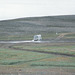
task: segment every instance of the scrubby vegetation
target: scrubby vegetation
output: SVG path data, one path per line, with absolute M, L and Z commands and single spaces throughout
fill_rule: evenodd
M 75 15 L 70 15 L 65 16 L 55 16 L 39 17 L 27 18 L 23 18 L 11 20 L 0 21 L 0 41 L 2 41 L 7 40 L 5 41 L 12 40 L 28 40 L 32 40 L 34 35 L 39 34 L 41 34 L 43 39 L 43 41 L 50 41 L 52 42 L 38 43 L 25 43 L 15 44 L 11 44 L 5 43 L 7 44 L 1 43 L 0 44 L 0 72 L 8 71 L 13 72 L 24 71 L 29 68 L 34 69 L 38 68 L 39 69 L 44 69 L 49 68 L 47 69 L 58 68 L 62 68 L 67 70 L 67 69 L 71 70 L 70 73 L 71 74 L 73 72 L 75 72 Z M 65 74 L 69 74 L 68 71 L 65 71 Z M 65 42 L 60 42 L 60 41 L 64 41 Z
M 27 18 L 23 18 L 12 20 L 10 20 L 0 21 L 0 40 L 30 40 L 34 37 L 32 36 L 36 34 L 41 34 L 42 35 L 44 40 L 46 40 L 49 39 L 47 40 L 54 39 L 54 36 L 57 36 L 54 34 L 59 33 L 63 33 L 68 32 L 66 33 L 71 32 L 75 32 L 75 15 L 69 15 L 71 16 L 68 15 L 66 16 L 54 16 L 40 17 Z

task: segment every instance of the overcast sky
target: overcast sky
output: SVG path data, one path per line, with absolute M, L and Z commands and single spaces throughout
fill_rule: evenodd
M 28 17 L 41 16 L 45 16 L 60 15 L 75 15 L 75 0 L 0 0 L 0 20 L 7 19 L 19 18 L 24 17 Z

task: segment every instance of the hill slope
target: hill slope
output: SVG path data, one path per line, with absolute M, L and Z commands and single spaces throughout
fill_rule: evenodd
M 59 32 L 57 33 L 61 32 L 59 33 L 66 32 L 75 32 L 75 15 L 68 15 L 66 16 L 53 16 L 39 17 L 24 18 L 23 18 L 11 20 L 0 21 L 0 40 L 5 40 L 3 39 L 7 40 L 25 40 L 25 36 L 27 41 L 27 39 L 32 39 L 33 35 L 38 34 L 42 34 L 43 36 L 46 35 L 47 37 L 47 33 L 49 36 L 50 33 L 54 33 Z M 14 39 L 13 38 L 14 36 Z

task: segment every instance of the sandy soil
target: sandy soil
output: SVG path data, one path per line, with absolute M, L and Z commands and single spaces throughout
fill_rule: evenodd
M 13 69 L 15 68 L 10 68 L 7 70 L 6 68 L 6 71 L 4 67 L 4 70 L 1 71 L 0 69 L 0 75 L 6 75 L 4 74 L 11 75 L 75 75 L 75 70 L 74 69 L 70 69 L 66 68 L 66 69 L 59 67 L 61 68 L 56 68 L 42 69 L 18 69 L 20 68 L 16 69 L 17 68 Z

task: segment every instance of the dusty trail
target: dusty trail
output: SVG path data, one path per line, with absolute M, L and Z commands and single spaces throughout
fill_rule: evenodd
M 63 33 L 59 35 L 56 39 L 57 40 L 62 38 L 66 35 L 71 34 L 75 34 L 74 32 L 72 33 Z
M 23 43 L 46 43 L 44 42 L 49 43 L 51 42 L 47 41 L 34 41 L 30 40 L 32 41 L 0 41 L 1 44 L 9 44 L 5 47 L 17 50 L 29 51 L 33 52 L 44 53 L 49 54 L 62 55 L 71 57 L 75 57 L 75 55 L 63 53 L 58 53 L 60 52 L 56 53 L 58 52 L 53 52 L 41 51 L 34 50 L 24 49 L 14 48 L 13 46 L 14 44 Z M 59 35 L 56 39 L 60 39 L 66 35 L 71 34 L 75 34 L 73 33 L 63 33 Z M 57 41 L 57 43 L 61 43 L 63 41 Z M 13 45 L 12 46 L 12 44 L 13 44 Z
M 51 43 L 48 41 L 5 41 L 7 42 L 3 41 L 5 42 L 0 42 L 1 43 L 5 44 L 8 43 L 9 45 L 7 45 L 7 48 L 9 48 L 17 50 L 29 51 L 33 52 L 44 53 L 48 54 L 61 55 L 72 57 L 75 57 L 75 55 L 63 53 L 62 53 L 57 52 L 59 53 L 55 52 L 42 51 L 32 50 L 26 49 L 14 48 L 13 46 L 14 44 L 23 43 L 46 43 L 44 42 L 49 43 L 47 42 Z M 75 34 L 73 33 L 63 33 L 59 35 L 56 39 L 60 39 L 64 37 L 66 35 L 71 34 Z M 61 43 L 61 41 L 57 41 L 57 43 Z M 11 43 L 12 44 L 10 44 L 10 43 Z

